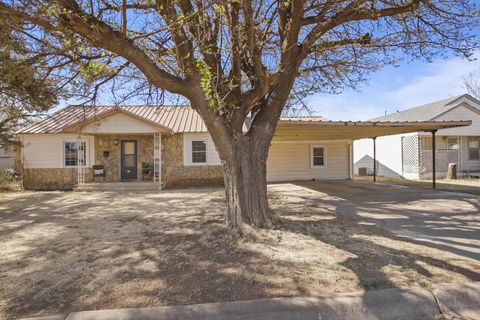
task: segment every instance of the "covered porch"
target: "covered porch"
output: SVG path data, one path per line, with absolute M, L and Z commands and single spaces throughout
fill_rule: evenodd
M 80 185 L 87 183 L 153 182 L 160 183 L 161 179 L 161 133 L 144 134 L 98 134 L 93 136 L 94 145 L 91 151 L 94 155 L 94 161 L 90 178 L 91 179 L 87 179 L 86 172 L 82 167 L 78 168 L 79 175 L 84 175 L 78 179 Z
M 162 177 L 161 159 L 162 155 L 162 135 L 170 135 L 174 133 L 168 128 L 124 112 L 119 109 L 115 109 L 101 115 L 101 116 L 83 123 L 67 128 L 64 132 L 75 132 L 79 134 L 79 141 L 90 140 L 90 145 L 83 145 L 83 152 L 77 152 L 77 187 L 90 184 L 135 183 L 155 183 L 161 185 Z M 90 164 L 87 159 L 86 154 L 90 154 Z

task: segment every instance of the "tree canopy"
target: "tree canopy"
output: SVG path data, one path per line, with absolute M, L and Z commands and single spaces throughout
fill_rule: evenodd
M 48 62 L 38 56 L 31 56 L 24 39 L 18 36 L 15 31 L 12 19 L 6 17 L 0 19 L 0 23 L 2 27 L 0 30 L 0 143 L 5 144 L 12 142 L 15 131 L 20 124 L 24 124 L 34 116 L 42 113 L 46 111 L 56 103 L 59 92 L 58 88 L 55 88 L 48 75 L 39 70 L 39 66 Z

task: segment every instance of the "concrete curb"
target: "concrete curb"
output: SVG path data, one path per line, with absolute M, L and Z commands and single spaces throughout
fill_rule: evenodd
M 318 297 L 296 298 L 280 298 L 183 306 L 144 308 L 120 309 L 76 312 L 64 315 L 42 318 L 30 318 L 37 320 L 178 320 L 222 320 L 226 319 L 237 320 L 342 320 L 375 319 L 390 320 L 439 319 L 442 315 L 467 319 L 480 319 L 480 282 L 465 284 L 442 284 L 434 285 L 432 291 L 421 288 L 401 289 L 390 289 L 355 293 L 323 295 Z
M 435 285 L 432 291 L 433 295 L 437 298 L 440 309 L 444 315 L 457 319 L 459 318 L 465 320 L 474 319 L 480 319 L 480 282 L 472 282 L 474 283 L 462 284 L 455 284 L 451 283 Z

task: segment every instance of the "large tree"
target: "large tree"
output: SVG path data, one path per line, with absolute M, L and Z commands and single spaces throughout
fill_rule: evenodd
M 15 30 L 16 21 L 10 17 L 6 17 L 0 16 L 0 131 L 0 144 L 4 145 L 15 142 L 14 134 L 19 125 L 24 124 L 32 119 L 32 117 L 42 114 L 55 105 L 58 96 L 60 95 L 61 89 L 53 84 L 48 74 L 41 72 L 38 66 L 47 62 L 38 56 L 34 58 L 29 54 L 28 46 L 22 37 L 19 37 Z
M 405 57 L 429 60 L 438 55 L 454 53 L 468 57 L 478 45 L 469 28 L 478 24 L 478 8 L 468 0 L 294 0 L 264 1 L 244 0 L 224 1 L 202 0 L 148 0 L 84 1 L 68 0 L 46 1 L 24 0 L 12 1 L 0 0 L 0 15 L 14 17 L 19 23 L 18 31 L 33 47 L 32 53 L 51 57 L 51 64 L 60 67 L 62 76 L 77 75 L 94 99 L 103 85 L 107 85 L 115 99 L 123 100 L 139 96 L 162 97 L 164 91 L 184 97 L 204 120 L 222 161 L 228 209 L 226 219 L 229 230 L 235 233 L 241 232 L 243 223 L 264 227 L 272 224 L 272 216 L 267 204 L 266 163 L 270 144 L 280 116 L 293 94 L 301 95 L 321 91 L 336 92 L 346 86 L 354 86 L 364 79 L 365 74 L 388 64 L 394 64 Z M 248 116 L 252 122 L 247 132 L 241 130 Z

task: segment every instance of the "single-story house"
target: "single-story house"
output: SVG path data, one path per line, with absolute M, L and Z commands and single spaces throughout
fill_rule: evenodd
M 480 176 L 480 101 L 467 94 L 463 95 L 449 98 L 388 115 L 372 119 L 370 121 L 406 122 L 417 121 L 444 121 L 469 120 L 473 123 L 469 126 L 441 129 L 436 132 L 435 149 L 436 176 L 440 178 L 446 176 L 449 163 L 457 163 L 457 175 L 462 176 Z M 432 161 L 432 140 L 431 133 L 421 131 L 409 133 L 376 138 L 376 170 L 378 175 L 395 178 L 402 177 L 409 179 L 431 179 L 433 170 Z M 359 173 L 360 168 L 366 168 L 369 173 L 373 172 L 373 140 L 369 139 L 355 142 L 355 174 Z
M 53 189 L 69 190 L 80 184 L 147 180 L 165 187 L 192 186 L 223 183 L 223 172 L 220 160 L 212 140 L 201 117 L 192 108 L 185 106 L 69 106 L 55 113 L 37 123 L 18 132 L 22 147 L 20 154 L 23 171 L 23 184 L 26 189 L 44 190 Z M 267 164 L 267 180 L 274 181 L 324 179 L 349 179 L 353 177 L 353 140 L 362 138 L 407 132 L 468 125 L 469 121 L 429 122 L 353 122 L 329 121 L 321 117 L 288 117 L 280 120 L 272 142 Z

